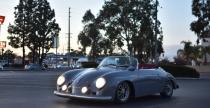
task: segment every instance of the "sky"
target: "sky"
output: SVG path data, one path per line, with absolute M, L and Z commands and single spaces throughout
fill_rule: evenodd
M 179 43 L 183 40 L 189 40 L 193 42 L 194 43 L 197 38 L 195 34 L 190 30 L 190 23 L 194 20 L 196 19 L 192 14 L 191 10 L 192 0 L 159 0 L 160 4 L 158 15 L 158 19 L 161 21 L 161 25 L 163 29 L 163 33 L 164 37 L 163 44 L 165 51 L 165 56 L 171 59 L 176 55 L 177 50 L 183 47 L 184 46 Z M 55 10 L 55 18 L 61 29 L 61 31 L 59 35 L 60 39 L 60 47 L 58 48 L 58 52 L 63 53 L 65 53 L 67 48 L 67 44 L 68 22 L 68 8 L 71 7 L 71 48 L 76 49 L 78 48 L 77 37 L 77 36 L 82 29 L 84 25 L 81 22 L 83 16 L 86 11 L 86 10 L 91 9 L 94 15 L 98 15 L 97 14 L 102 7 L 104 0 L 47 0 L 50 4 L 51 8 Z M 19 1 L 20 0 L 0 0 L 0 15 L 7 16 L 3 25 L 1 25 L 0 37 L 0 41 L 7 41 L 7 35 L 8 37 L 7 28 L 10 22 L 12 25 L 14 21 L 14 7 L 18 5 Z M 21 49 L 16 49 L 18 50 L 13 50 L 16 54 L 20 54 L 21 53 Z M 8 45 L 7 44 L 7 49 L 11 49 L 12 48 Z M 52 53 L 56 50 L 51 50 Z

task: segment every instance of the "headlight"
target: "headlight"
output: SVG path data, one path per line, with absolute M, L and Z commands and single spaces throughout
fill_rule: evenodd
M 97 79 L 96 82 L 96 86 L 99 90 L 100 89 L 105 86 L 106 82 L 107 81 L 103 78 L 101 77 Z
M 86 87 L 82 87 L 81 91 L 84 95 L 88 90 L 88 88 Z
M 57 80 L 57 85 L 62 85 L 65 81 L 65 77 L 63 76 L 59 76 Z
M 63 85 L 62 87 L 62 91 L 66 91 L 67 89 L 67 85 Z

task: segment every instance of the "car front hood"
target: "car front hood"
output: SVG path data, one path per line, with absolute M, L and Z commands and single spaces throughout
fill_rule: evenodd
M 107 73 L 113 72 L 115 69 L 106 68 L 102 69 L 97 69 L 99 68 L 94 69 L 93 68 L 89 69 L 86 69 L 80 72 L 78 75 L 74 76 L 73 80 L 72 81 L 72 86 L 79 87 L 86 85 L 86 86 L 90 86 L 90 84 L 91 84 L 98 78 L 103 75 Z

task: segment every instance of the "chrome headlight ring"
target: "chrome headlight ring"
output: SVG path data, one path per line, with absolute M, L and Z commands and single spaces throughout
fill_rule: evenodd
M 63 84 L 65 81 L 65 77 L 62 75 L 58 77 L 57 81 L 57 85 L 59 85 L 59 86 Z
M 106 83 L 106 82 L 105 78 L 101 77 L 100 77 L 96 80 L 95 84 L 96 88 L 100 89 L 104 87 Z

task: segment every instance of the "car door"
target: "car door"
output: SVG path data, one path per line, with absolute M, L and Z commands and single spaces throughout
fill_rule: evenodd
M 162 88 L 162 83 L 160 75 L 158 71 L 158 70 L 155 69 L 155 70 L 150 71 L 151 76 L 153 81 L 151 82 L 153 82 L 151 88 L 152 92 L 151 90 L 151 93 L 159 93 L 160 91 L 161 86 Z
M 138 79 L 136 83 L 136 95 L 138 96 L 142 96 L 156 93 L 158 89 L 155 87 L 159 86 L 157 85 L 159 81 L 159 77 L 158 74 L 157 74 L 153 71 L 152 71 L 149 69 L 139 69 L 138 72 Z

